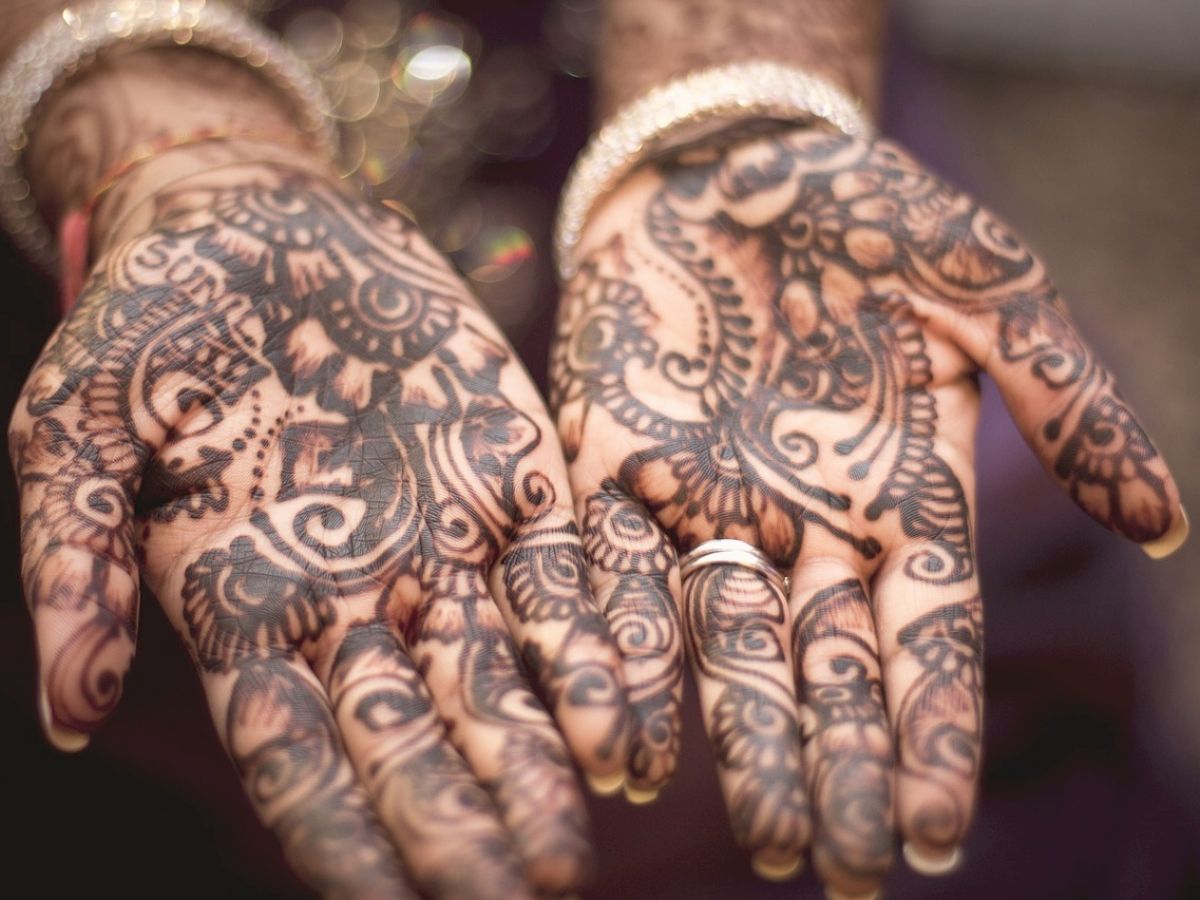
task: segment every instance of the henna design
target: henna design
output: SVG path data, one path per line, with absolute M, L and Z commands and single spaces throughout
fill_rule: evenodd
M 502 750 L 503 769 L 510 774 L 497 788 L 498 803 L 514 812 L 508 826 L 520 836 L 530 855 L 543 859 L 581 861 L 572 865 L 582 865 L 584 870 L 572 873 L 572 880 L 587 879 L 594 864 L 589 845 L 586 820 L 579 805 L 575 781 L 565 755 L 557 744 L 531 730 L 511 732 Z M 560 809 L 562 813 L 554 818 L 550 828 L 546 818 L 534 812 Z M 528 765 L 531 759 L 543 761 L 541 765 Z
M 652 526 L 646 511 L 621 494 L 617 485 L 610 481 L 588 499 L 583 524 L 587 560 L 598 571 L 617 577 L 603 610 L 628 669 L 630 701 L 639 725 L 631 752 L 629 772 L 639 783 L 663 785 L 673 772 L 680 742 L 680 704 L 683 674 L 679 614 L 669 588 L 669 577 L 675 565 L 674 553 L 665 536 Z
M 1074 334 L 1041 265 L 994 217 L 887 142 L 863 143 L 836 134 L 758 126 L 682 152 L 662 165 L 630 229 L 594 247 L 564 294 L 552 364 L 552 406 L 571 410 L 562 427 L 571 455 L 600 407 L 638 448 L 619 467 L 619 484 L 643 501 L 684 549 L 710 537 L 740 537 L 760 546 L 786 571 L 811 527 L 820 529 L 869 562 L 880 558 L 881 536 L 897 529 L 925 551 L 909 560 L 910 577 L 943 585 L 975 577 L 969 509 L 956 472 L 942 455 L 935 389 L 957 375 L 933 369 L 932 345 L 944 359 L 961 330 L 995 324 L 997 357 L 1061 397 L 1041 436 L 1058 449 L 1054 472 L 1085 509 L 1110 526 L 1139 541 L 1160 534 L 1170 522 L 1170 499 L 1160 458 L 1111 386 L 1111 378 Z
M 404 219 L 350 200 L 317 178 L 265 165 L 237 187 L 200 180 L 155 198 L 155 228 L 106 254 L 81 300 L 39 362 L 14 420 L 12 445 L 25 508 L 26 586 L 33 606 L 71 616 L 71 639 L 55 651 L 48 688 L 57 720 L 83 731 L 95 726 L 116 701 L 133 644 L 138 572 L 184 626 L 190 651 L 211 684 L 233 685 L 225 737 L 250 792 L 306 879 L 324 893 L 398 887 L 402 879 L 349 765 L 324 700 L 292 667 L 325 660 L 342 632 L 375 625 L 404 638 L 391 653 L 402 658 L 421 636 L 420 656 L 357 707 L 354 729 L 405 735 L 391 743 L 431 780 L 403 785 L 392 761 L 359 775 L 375 799 L 398 791 L 405 809 L 384 816 L 392 835 L 416 840 L 403 824 L 418 815 L 450 821 L 484 809 L 476 850 L 496 869 L 493 889 L 519 884 L 494 808 L 433 727 L 429 701 L 413 691 L 417 672 L 439 651 L 456 658 L 469 712 L 505 732 L 550 726 L 524 680 L 530 673 L 561 714 L 577 711 L 608 731 L 595 754 L 618 755 L 628 716 L 623 689 L 607 660 L 612 637 L 589 601 L 579 534 L 555 496 L 555 448 L 544 440 L 546 418 L 506 344 L 444 262 Z M 548 737 L 513 741 L 494 792 L 509 797 L 504 816 L 541 836 L 520 846 L 526 861 L 552 849 L 572 864 L 588 856 L 578 795 L 560 792 L 561 809 L 526 808 L 533 798 L 509 785 L 526 767 L 573 782 L 561 746 Z M 523 671 L 500 619 L 478 615 L 497 565 L 518 627 Z M 426 889 L 480 895 L 441 860 L 414 866 Z M 356 657 L 381 667 L 390 656 L 366 639 L 344 647 L 331 681 Z M 559 872 L 553 890 L 577 885 Z
M 1125 405 L 1114 396 L 1100 396 L 1087 404 L 1074 431 L 1063 445 L 1055 464 L 1055 473 L 1068 484 L 1072 498 L 1102 523 L 1108 523 L 1121 533 L 1143 540 L 1161 535 L 1170 514 L 1161 501 L 1168 494 L 1162 472 L 1151 464 L 1159 458 L 1157 451 Z
M 586 594 L 586 574 L 581 560 L 565 553 L 560 540 L 563 534 L 575 535 L 574 524 L 557 529 L 546 529 L 506 555 L 505 582 L 515 614 L 524 621 L 570 621 L 582 614 L 577 597 Z
M 521 895 L 519 865 L 510 842 L 494 818 L 494 806 L 488 794 L 472 776 L 464 761 L 445 741 L 439 717 L 415 667 L 400 652 L 395 636 L 384 626 L 363 623 L 352 627 L 339 646 L 330 677 L 330 692 L 337 714 L 352 717 L 355 727 L 343 730 L 347 746 L 364 745 L 359 771 L 372 793 L 383 798 L 379 805 L 381 816 L 398 836 L 407 863 L 434 895 L 452 897 Z M 471 860 L 469 868 L 460 864 L 463 858 Z
M 806 773 L 816 826 L 816 846 L 829 855 L 837 869 L 870 879 L 881 879 L 890 864 L 893 826 L 891 798 L 892 740 L 884 704 L 884 693 L 874 641 L 865 636 L 873 632 L 873 614 L 860 582 L 850 579 L 817 593 L 803 605 L 794 623 L 793 642 L 801 707 L 801 738 L 806 750 Z
M 667 153 L 628 177 L 589 222 L 577 273 L 564 289 L 551 356 L 551 401 L 585 511 L 583 539 L 593 568 L 614 583 L 611 597 L 641 596 L 671 569 L 671 545 L 684 552 L 710 539 L 737 538 L 760 548 L 784 574 L 804 559 L 835 559 L 865 580 L 876 576 L 899 596 L 960 597 L 978 592 L 970 491 L 977 374 L 983 368 L 996 379 L 1017 422 L 1054 475 L 1082 508 L 1115 531 L 1141 542 L 1162 535 L 1172 523 L 1177 494 L 1164 463 L 1117 393 L 1111 377 L 1074 330 L 1041 262 L 994 216 L 886 140 L 861 141 L 821 128 L 752 121 Z M 858 582 L 845 582 L 804 604 L 792 640 L 799 671 L 801 722 L 822 872 L 838 871 L 848 880 L 839 890 L 862 890 L 879 881 L 890 860 L 891 780 L 922 805 L 915 823 L 903 803 L 905 836 L 933 846 L 962 839 L 979 752 L 978 600 L 967 602 L 951 627 L 955 649 L 894 704 L 896 741 L 889 741 L 873 640 L 845 630 L 845 622 L 875 618 Z M 804 797 L 772 789 L 800 752 L 776 742 L 796 718 L 775 674 L 784 660 L 770 639 L 737 645 L 747 631 L 765 635 L 773 618 L 706 571 L 685 585 L 685 634 L 700 681 L 710 681 L 709 726 L 740 840 L 759 847 L 775 840 L 758 817 L 771 808 L 784 829 L 803 819 Z M 939 637 L 922 635 L 935 624 L 918 604 L 900 640 L 923 660 L 932 660 Z M 639 598 L 643 610 L 621 614 L 621 629 L 653 635 L 667 617 Z M 606 514 L 617 497 L 633 512 Z
M 684 586 L 690 649 L 700 677 L 710 678 L 721 687 L 711 712 L 710 738 L 726 787 L 727 800 L 735 837 L 741 845 L 753 851 L 768 850 L 792 856 L 803 846 L 807 831 L 808 804 L 801 786 L 800 739 L 794 696 L 789 686 L 773 678 L 768 667 L 787 660 L 779 635 L 787 620 L 782 597 L 753 573 L 732 567 L 713 567 L 700 570 Z
M 390 844 L 355 786 L 353 774 L 339 751 L 340 740 L 326 704 L 313 687 L 299 678 L 289 664 L 278 660 L 254 660 L 241 669 L 231 697 L 225 728 L 231 757 L 265 823 L 282 836 L 285 852 L 298 873 L 317 889 L 331 894 L 354 882 L 364 896 L 391 896 L 402 879 Z
M 982 601 L 977 596 L 963 602 L 944 605 L 916 619 L 899 633 L 898 640 L 903 650 L 919 664 L 920 674 L 898 702 L 896 718 L 897 741 L 904 749 L 901 762 L 903 773 L 920 776 L 924 785 L 937 788 L 936 799 L 927 800 L 915 814 L 913 827 L 922 840 L 933 846 L 945 846 L 959 839 L 965 828 L 970 811 L 962 807 L 964 792 L 970 798 L 979 769 L 982 737 Z

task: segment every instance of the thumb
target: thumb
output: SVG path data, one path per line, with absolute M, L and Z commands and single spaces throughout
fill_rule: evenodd
M 146 451 L 127 431 L 114 398 L 121 395 L 111 378 L 80 353 L 68 350 L 76 344 L 60 334 L 40 359 L 19 400 L 10 425 L 9 444 L 20 490 L 22 577 L 26 600 L 33 618 L 39 658 L 39 709 L 48 740 L 62 751 L 79 751 L 116 705 L 134 652 L 138 597 L 137 563 L 133 547 L 133 498 L 143 467 Z
M 1061 298 L 1046 277 L 1041 263 L 986 210 L 976 208 L 965 239 L 960 240 L 959 254 L 987 261 L 976 269 L 991 273 L 992 284 L 977 287 L 975 303 L 966 305 L 967 315 L 959 320 L 959 344 L 994 379 L 1017 426 L 1052 476 L 1084 511 L 1115 532 L 1142 545 L 1147 554 L 1158 559 L 1176 550 L 1187 536 L 1188 525 L 1176 485 L 1164 459 L 1116 388 L 1115 380 L 1071 322 Z

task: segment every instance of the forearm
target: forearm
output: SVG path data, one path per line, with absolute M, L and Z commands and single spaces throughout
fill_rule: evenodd
M 885 0 L 624 0 L 605 0 L 602 11 L 598 58 L 596 108 L 600 120 L 653 87 L 691 71 L 713 65 L 763 59 L 792 64 L 821 75 L 864 102 L 869 110 L 877 109 L 879 68 L 881 62 Z

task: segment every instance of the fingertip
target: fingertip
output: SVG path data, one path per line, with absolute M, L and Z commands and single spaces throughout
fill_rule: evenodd
M 598 774 L 590 772 L 585 772 L 584 777 L 589 788 L 595 795 L 605 798 L 614 796 L 621 792 L 626 783 L 625 774 L 622 770 L 604 774 Z
M 66 753 L 77 753 L 86 748 L 90 741 L 90 735 L 76 730 L 57 722 L 52 711 L 45 686 L 40 683 L 38 704 L 40 718 L 44 734 L 50 744 L 60 751 Z
M 877 900 L 880 891 L 876 890 L 861 894 L 847 894 L 840 891 L 835 888 L 827 886 L 825 889 L 825 894 L 826 900 Z
M 633 737 L 631 726 L 633 718 L 616 648 L 607 636 L 597 645 L 577 634 L 574 640 L 565 641 L 552 661 L 535 671 L 535 677 L 547 696 L 548 706 L 559 728 L 570 755 L 589 778 L 596 778 L 605 784 L 614 784 L 609 793 L 618 792 L 628 765 Z
M 751 859 L 751 867 L 757 876 L 770 882 L 783 882 L 791 880 L 799 875 L 804 867 L 804 860 L 802 855 L 780 857 L 766 852 L 760 852 L 753 855 Z
M 1171 527 L 1160 537 L 1144 542 L 1140 545 L 1143 550 L 1151 559 L 1158 560 L 1163 559 L 1173 554 L 1186 542 L 1190 529 L 1189 521 L 1185 509 L 1180 505 L 1179 513 Z
M 903 855 L 910 868 L 922 875 L 934 877 L 949 874 L 958 868 L 962 861 L 962 855 L 961 848 L 957 846 L 951 847 L 948 851 L 944 848 L 934 849 L 921 847 L 907 840 L 903 845 Z
M 595 860 L 589 848 L 573 848 L 569 850 L 564 848 L 561 853 L 542 853 L 535 859 L 527 861 L 525 868 L 526 879 L 539 890 L 539 896 L 549 895 L 561 897 L 576 894 L 591 882 L 595 866 Z
M 647 805 L 653 803 L 658 797 L 660 793 L 660 789 L 656 788 L 644 788 L 638 787 L 626 781 L 623 786 L 624 794 L 628 803 L 635 805 Z

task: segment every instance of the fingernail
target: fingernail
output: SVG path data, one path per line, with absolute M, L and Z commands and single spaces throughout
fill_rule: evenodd
M 658 798 L 660 791 L 657 789 L 640 789 L 625 782 L 624 787 L 625 798 L 629 803 L 637 805 L 645 805 L 653 802 Z
M 803 858 L 799 856 L 781 861 L 763 858 L 762 854 L 755 854 L 751 860 L 751 867 L 758 876 L 768 881 L 779 882 L 786 881 L 796 876 L 803 867 Z
M 1172 528 L 1165 534 L 1151 541 L 1141 544 L 1142 549 L 1151 558 L 1157 560 L 1169 556 L 1181 547 L 1188 537 L 1190 527 L 1186 512 L 1181 506 L 1179 516 Z
M 924 853 L 908 842 L 903 844 L 903 855 L 910 868 L 919 873 L 928 876 L 941 876 L 949 873 L 958 867 L 961 861 L 961 848 L 955 847 L 947 854 L 939 856 L 931 856 Z
M 865 894 L 857 895 L 846 894 L 828 886 L 824 889 L 827 900 L 877 900 L 881 893 L 877 890 Z
M 46 690 L 44 685 L 39 685 L 39 712 L 43 729 L 48 741 L 58 750 L 68 753 L 75 753 L 84 749 L 90 741 L 89 735 L 74 730 L 61 725 L 55 721 L 50 707 Z
M 610 797 L 620 792 L 625 782 L 625 776 L 621 770 L 607 775 L 597 775 L 590 773 L 585 773 L 585 780 L 594 794 L 603 797 Z

